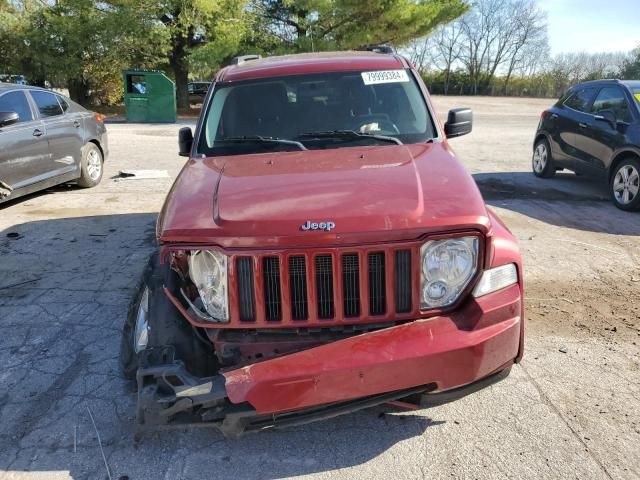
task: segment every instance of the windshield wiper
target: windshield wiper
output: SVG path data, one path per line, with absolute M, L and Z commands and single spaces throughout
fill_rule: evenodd
M 310 138 L 345 138 L 349 139 L 368 138 L 397 144 L 402 146 L 402 142 L 398 139 L 394 137 L 382 135 L 378 135 L 369 133 L 361 133 L 351 130 L 335 130 L 333 131 L 328 131 L 310 132 L 304 133 L 295 138 L 301 139 Z
M 266 143 L 288 145 L 294 146 L 301 150 L 308 150 L 300 141 L 282 139 L 271 137 L 267 137 L 256 135 L 251 136 L 245 136 L 227 137 L 220 139 L 216 139 L 214 143 Z

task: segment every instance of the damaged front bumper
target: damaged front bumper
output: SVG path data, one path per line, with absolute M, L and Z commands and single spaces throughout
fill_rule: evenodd
M 396 400 L 421 393 L 424 406 L 450 401 L 500 379 L 512 364 L 520 359 L 522 344 L 522 311 L 521 290 L 517 284 L 501 291 L 469 302 L 451 315 L 419 320 L 359 335 L 247 366 L 206 378 L 198 378 L 188 373 L 181 361 L 174 360 L 172 347 L 145 351 L 138 374 L 138 427 L 140 433 L 159 426 L 208 425 L 219 428 L 226 436 L 235 437 L 244 432 L 311 422 Z
M 228 438 L 237 438 L 246 433 L 271 428 L 283 428 L 327 419 L 429 391 L 435 386 L 420 386 L 397 391 L 384 393 L 354 400 L 276 414 L 260 414 L 247 403 L 236 405 L 229 402 L 224 385 L 224 377 L 220 375 L 206 378 L 198 378 L 187 372 L 182 362 L 175 361 L 142 369 L 138 373 L 138 386 L 137 437 L 149 430 L 164 428 L 191 426 L 208 426 L 217 428 Z

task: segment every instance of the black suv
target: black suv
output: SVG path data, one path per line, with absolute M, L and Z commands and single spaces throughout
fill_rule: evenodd
M 542 113 L 535 138 L 532 164 L 534 175 L 544 178 L 552 177 L 557 170 L 567 169 L 583 174 L 606 176 L 612 200 L 617 207 L 624 210 L 636 210 L 640 208 L 640 81 L 599 80 L 575 85 L 568 90 L 554 106 Z

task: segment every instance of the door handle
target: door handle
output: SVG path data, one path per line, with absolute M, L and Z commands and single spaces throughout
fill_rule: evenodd
M 79 128 L 80 126 L 80 122 L 76 120 L 73 121 L 73 125 L 75 128 Z
M 581 122 L 580 124 L 579 122 L 579 127 L 583 128 L 587 128 L 589 126 L 585 123 Z
M 552 113 L 551 118 L 553 119 L 557 119 L 558 117 L 558 115 L 554 113 Z
M 33 136 L 38 137 L 44 135 L 44 132 L 37 128 L 33 131 Z

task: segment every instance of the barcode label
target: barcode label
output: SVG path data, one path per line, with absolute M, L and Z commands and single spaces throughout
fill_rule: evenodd
M 385 71 L 376 71 L 362 72 L 361 74 L 365 85 L 370 85 L 387 83 L 408 82 L 409 78 L 405 70 L 389 70 Z

